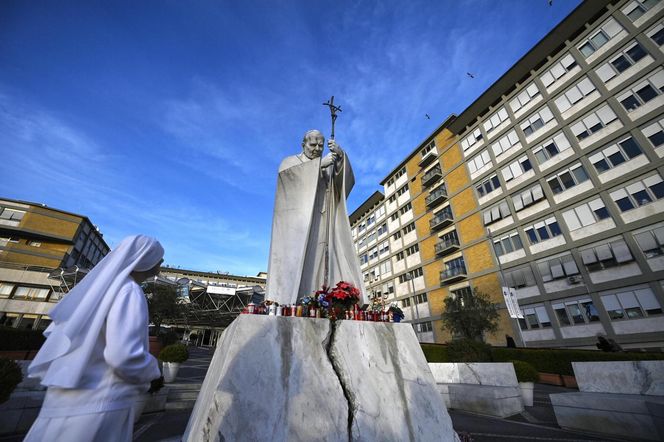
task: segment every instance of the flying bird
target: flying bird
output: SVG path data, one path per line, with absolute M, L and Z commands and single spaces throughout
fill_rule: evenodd
M 474 75 L 468 72 L 467 71 L 466 75 L 471 78 L 475 78 Z
M 548 0 L 549 7 L 550 6 L 552 6 L 553 2 L 553 0 Z
M 428 119 L 430 119 L 430 116 L 429 115 L 425 113 L 425 117 Z

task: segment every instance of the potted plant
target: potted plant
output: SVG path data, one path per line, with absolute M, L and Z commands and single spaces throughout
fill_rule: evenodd
M 0 358 L 0 404 L 1 404 L 8 400 L 15 387 L 23 380 L 22 372 L 20 366 L 12 360 L 5 358 Z
M 164 382 L 169 383 L 175 380 L 181 364 L 188 359 L 189 353 L 185 345 L 181 344 L 175 344 L 164 347 L 159 354 L 159 359 L 163 364 L 163 370 Z
M 533 398 L 534 382 L 538 381 L 539 375 L 537 371 L 531 364 L 524 361 L 520 361 L 512 361 L 521 392 L 522 398 L 525 406 L 532 407 L 533 405 Z

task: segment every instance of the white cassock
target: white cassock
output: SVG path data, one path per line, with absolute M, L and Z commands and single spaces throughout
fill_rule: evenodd
M 148 351 L 148 311 L 144 293 L 136 282 L 128 278 L 112 303 L 105 324 L 98 336 L 93 352 L 76 388 L 65 388 L 49 387 L 39 415 L 24 441 L 63 441 L 131 441 L 135 407 L 139 396 L 147 391 L 152 380 L 161 376 L 156 360 Z
M 326 279 L 330 287 L 343 280 L 352 284 L 361 291 L 360 306 L 367 300 L 358 259 L 352 239 L 346 205 L 346 199 L 354 184 L 354 177 L 350 163 L 346 154 L 332 165 L 321 171 L 321 158 L 309 159 L 303 153 L 285 158 L 279 169 L 273 219 L 266 291 L 266 298 L 282 304 L 294 304 L 301 298 L 321 289 Z

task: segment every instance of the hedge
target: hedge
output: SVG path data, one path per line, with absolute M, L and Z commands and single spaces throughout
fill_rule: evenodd
M 188 359 L 189 355 L 188 351 L 185 345 L 181 344 L 172 344 L 174 345 L 169 345 L 163 348 L 160 353 L 158 359 L 164 362 L 182 363 Z
M 10 328 L 12 327 L 0 327 L 0 351 L 7 351 L 36 350 L 40 349 L 45 339 L 41 331 L 37 330 Z
M 22 372 L 20 366 L 13 361 L 5 358 L 0 358 L 0 404 L 6 402 L 15 388 L 23 379 Z
M 627 361 L 650 360 L 664 360 L 664 353 L 627 352 L 623 353 L 613 353 L 589 350 L 559 349 L 542 349 L 491 347 L 491 358 L 484 362 L 511 362 L 517 360 L 528 362 L 536 368 L 538 372 L 566 375 L 573 375 L 572 362 L 601 361 Z M 423 351 L 428 362 L 452 362 L 446 345 L 436 344 L 421 344 Z

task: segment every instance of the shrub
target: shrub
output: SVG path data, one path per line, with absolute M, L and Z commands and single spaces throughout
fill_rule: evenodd
M 533 365 L 523 361 L 516 360 L 512 361 L 515 371 L 518 382 L 538 382 L 539 378 L 538 372 Z
M 169 345 L 163 348 L 160 353 L 158 358 L 163 362 L 168 362 L 181 363 L 187 360 L 189 356 L 189 353 L 185 345 L 179 344 L 172 344 L 174 345 Z
M 487 344 L 470 339 L 461 339 L 450 342 L 448 345 L 447 351 L 450 362 L 492 362 L 491 350 L 491 346 Z
M 45 339 L 41 331 L 37 330 L 21 329 L 6 327 L 0 327 L 0 351 L 7 351 L 36 350 L 40 349 Z
M 3 403 L 8 400 L 15 387 L 23 380 L 22 372 L 20 366 L 12 360 L 5 358 L 0 358 L 0 403 Z
M 423 343 L 421 346 L 427 362 L 438 363 L 449 362 L 448 350 L 446 346 L 439 344 L 427 344 Z

